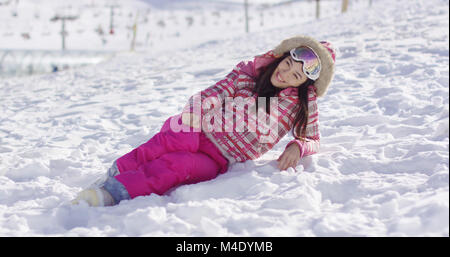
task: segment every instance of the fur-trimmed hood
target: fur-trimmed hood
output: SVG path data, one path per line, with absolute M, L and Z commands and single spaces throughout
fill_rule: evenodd
M 320 60 L 322 66 L 319 78 L 314 83 L 317 93 L 317 98 L 325 95 L 330 84 L 334 76 L 335 51 L 330 43 L 324 41 L 320 42 L 308 36 L 299 35 L 294 37 L 283 40 L 273 51 L 274 55 L 280 56 L 292 49 L 302 46 L 307 46 L 313 49 L 317 54 Z

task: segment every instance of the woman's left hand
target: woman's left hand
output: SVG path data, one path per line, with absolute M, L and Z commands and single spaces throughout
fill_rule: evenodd
M 300 159 L 300 150 L 298 144 L 294 143 L 290 145 L 289 145 L 277 160 L 278 162 L 278 168 L 281 170 L 285 170 L 290 167 L 294 168 L 298 165 L 297 164 Z

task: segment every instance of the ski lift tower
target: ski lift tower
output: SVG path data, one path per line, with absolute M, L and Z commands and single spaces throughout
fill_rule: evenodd
M 114 8 L 116 8 L 120 7 L 120 6 L 116 4 L 111 4 L 113 5 L 108 5 L 108 6 L 110 9 L 110 30 L 109 32 L 111 35 L 114 34 L 114 24 L 113 20 L 114 16 Z
M 53 22 L 61 21 L 62 28 L 60 33 L 62 38 L 62 50 L 65 50 L 65 39 L 68 33 L 67 32 L 65 29 L 65 24 L 66 20 L 71 21 L 75 20 L 79 18 L 79 16 L 75 15 L 58 15 L 58 14 L 49 20 Z

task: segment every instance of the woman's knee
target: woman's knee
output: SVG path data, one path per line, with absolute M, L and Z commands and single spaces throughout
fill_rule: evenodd
M 207 155 L 199 152 L 200 153 L 193 153 L 193 162 L 192 167 L 188 170 L 187 175 L 188 176 L 187 183 L 196 183 L 213 179 L 219 174 L 220 167 L 217 162 Z

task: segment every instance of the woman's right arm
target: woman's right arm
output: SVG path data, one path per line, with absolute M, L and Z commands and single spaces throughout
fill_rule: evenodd
M 192 112 L 196 107 L 200 107 L 203 100 L 209 97 L 217 97 L 222 103 L 226 97 L 230 97 L 234 95 L 235 89 L 233 82 L 237 77 L 239 73 L 238 67 L 235 67 L 226 77 L 215 84 L 197 93 L 190 97 L 188 102 L 184 108 L 183 107 L 183 112 Z
M 235 87 L 233 81 L 238 77 L 240 68 L 239 69 L 239 63 L 226 77 L 213 85 L 195 94 L 189 98 L 188 103 L 184 107 L 182 111 L 182 122 L 186 125 L 197 128 L 201 127 L 200 126 L 200 119 L 202 115 L 208 110 L 202 110 L 202 104 L 204 104 L 204 100 L 210 97 L 214 97 L 216 102 L 223 103 L 226 97 L 232 97 L 235 92 Z
M 203 90 L 190 98 L 188 103 L 183 110 L 183 112 L 192 112 L 195 106 L 200 104 L 206 98 L 212 96 L 218 97 L 222 104 L 225 97 L 233 96 L 236 90 L 235 86 L 233 82 L 239 77 L 239 74 L 244 74 L 249 76 L 255 79 L 259 74 L 259 69 L 265 66 L 274 60 L 277 56 L 273 53 L 273 49 L 263 54 L 255 56 L 252 61 L 243 61 L 237 64 L 231 72 L 222 80 L 204 90 Z M 196 95 L 202 101 L 193 101 Z
M 202 110 L 202 104 L 207 97 L 216 97 L 215 102 L 218 103 L 223 104 L 226 97 L 233 97 L 236 91 L 235 81 L 242 73 L 255 79 L 259 74 L 259 69 L 265 66 L 277 57 L 271 50 L 261 55 L 255 56 L 252 61 L 243 61 L 237 64 L 233 70 L 222 80 L 190 97 L 188 102 L 183 109 L 182 114 L 182 120 L 184 124 L 191 126 L 190 124 L 196 125 L 200 125 L 200 117 L 208 110 Z

